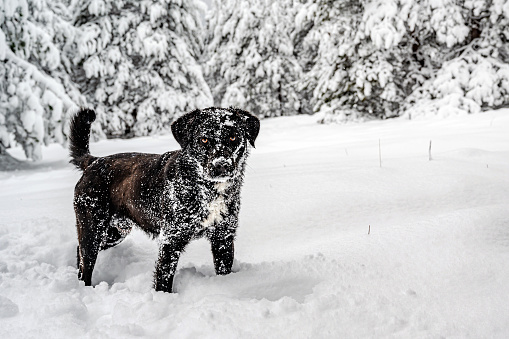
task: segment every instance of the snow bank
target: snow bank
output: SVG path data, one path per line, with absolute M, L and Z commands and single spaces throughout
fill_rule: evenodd
M 389 120 L 347 125 L 316 125 L 316 117 L 303 116 L 265 120 L 247 169 L 233 275 L 215 276 L 208 243 L 203 240 L 193 242 L 182 256 L 175 282 L 177 294 L 157 293 L 150 287 L 158 244 L 136 230 L 120 245 L 101 253 L 93 277 L 95 288 L 83 286 L 76 278 L 76 239 L 72 201 L 73 188 L 80 175 L 67 164 L 66 151 L 56 145 L 43 148 L 44 160 L 30 169 L 0 174 L 0 338 L 51 337 L 280 338 L 455 337 L 468 338 L 509 336 L 508 292 L 509 261 L 509 179 L 509 110 L 430 121 Z M 90 146 L 96 156 L 126 151 L 161 152 L 178 147 L 171 136 L 125 140 L 103 140 Z M 432 161 L 428 161 L 429 140 L 432 140 Z M 12 149 L 13 156 L 23 155 L 22 149 Z M 381 142 L 382 164 L 379 168 L 379 138 Z

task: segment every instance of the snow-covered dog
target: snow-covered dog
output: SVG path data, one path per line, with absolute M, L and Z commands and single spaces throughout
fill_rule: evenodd
M 259 120 L 249 113 L 235 108 L 208 108 L 187 113 L 172 124 L 171 129 L 182 149 L 161 154 L 124 153 L 103 157 L 93 157 L 89 151 L 90 126 L 96 116 L 94 110 L 82 109 L 72 118 L 70 126 L 70 162 L 84 172 L 75 188 L 74 205 L 77 221 L 78 245 L 78 277 L 89 287 L 98 252 L 116 245 L 122 241 L 134 224 L 159 241 L 159 253 L 154 276 L 154 286 L 156 290 L 171 292 L 173 280 L 180 254 L 192 239 L 204 236 L 210 240 L 216 273 L 221 275 L 230 273 L 234 257 L 234 243 L 240 205 L 240 193 L 246 161 L 249 151 L 249 143 L 253 146 L 259 131 Z

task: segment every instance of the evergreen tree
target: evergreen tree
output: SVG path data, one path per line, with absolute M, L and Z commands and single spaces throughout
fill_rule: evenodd
M 248 110 L 260 117 L 267 117 L 296 114 L 301 111 L 297 82 L 302 72 L 294 54 L 291 36 L 293 24 L 293 1 L 245 0 L 228 0 L 226 1 L 215 1 L 213 10 L 209 18 L 206 56 L 208 60 L 205 66 L 208 81 L 211 87 L 216 105 L 227 106 L 238 106 Z
M 367 116 L 381 118 L 396 116 L 406 111 L 414 110 L 413 105 L 420 101 L 421 111 L 426 111 L 427 104 L 438 98 L 446 98 L 433 105 L 455 106 L 457 110 L 474 111 L 507 103 L 507 61 L 507 24 L 506 5 L 501 1 L 402 1 L 398 0 L 390 1 L 329 1 L 319 0 L 307 3 L 302 12 L 314 12 L 315 21 L 309 35 L 318 38 L 319 46 L 313 67 L 305 77 L 304 86 L 316 85 L 313 97 L 314 110 L 329 113 L 324 120 L 349 120 Z M 460 78 L 456 77 L 455 72 L 463 74 Z M 429 108 L 429 111 L 436 113 L 437 109 Z
M 175 117 L 198 107 L 209 106 L 212 102 L 210 91 L 204 80 L 201 68 L 197 61 L 202 47 L 200 12 L 205 4 L 197 0 L 140 0 L 90 0 L 82 2 L 75 20 L 75 26 L 79 28 L 80 33 L 77 43 L 77 54 L 74 61 L 77 66 L 74 73 L 74 79 L 97 112 L 104 131 L 111 136 L 147 135 L 168 128 Z
M 364 90 L 363 85 L 360 81 L 367 77 L 366 70 L 361 69 L 361 65 L 356 64 L 359 59 L 358 50 L 360 46 L 358 31 L 362 16 L 363 6 L 359 1 L 341 1 L 320 0 L 307 2 L 300 10 L 296 18 L 297 29 L 304 36 L 299 58 L 307 65 L 308 71 L 300 84 L 304 92 L 312 94 L 310 99 L 314 112 L 322 111 L 334 115 L 337 120 L 353 119 L 352 114 L 357 115 L 355 108 L 366 95 L 371 95 L 370 90 Z
M 380 48 L 373 44 L 364 29 L 365 11 L 366 4 L 358 0 L 346 0 L 340 1 L 320 0 L 307 2 L 299 12 L 296 22 L 298 30 L 307 29 L 301 53 L 309 70 L 300 83 L 305 92 L 312 93 L 311 100 L 313 112 L 326 112 L 325 121 L 343 121 L 370 118 L 384 118 L 394 116 L 403 93 L 397 81 L 401 72 L 397 67 L 398 57 L 397 50 L 390 48 Z
M 297 82 L 297 89 L 300 96 L 301 108 L 302 113 L 310 114 L 314 113 L 313 107 L 314 103 L 313 96 L 317 84 L 316 73 L 310 72 L 313 68 L 317 61 L 321 38 L 318 31 L 315 27 L 321 22 L 323 18 L 316 18 L 315 14 L 322 13 L 315 8 L 319 5 L 310 0 L 295 1 L 293 11 L 295 12 L 293 33 L 291 34 L 294 48 L 294 55 L 302 70 L 302 74 Z
M 425 78 L 404 101 L 401 113 L 409 118 L 424 115 L 438 115 L 442 116 L 461 113 L 474 113 L 487 109 L 509 105 L 509 33 L 509 5 L 501 0 L 489 1 L 451 1 L 438 5 L 425 2 L 416 7 L 427 15 L 421 23 L 421 36 L 431 36 L 431 38 L 419 40 L 419 50 L 430 50 L 434 53 L 419 53 L 426 61 L 430 75 Z
M 9 0 L 0 2 L 0 153 L 15 144 L 22 146 L 28 158 L 36 160 L 41 159 L 41 144 L 53 142 L 65 143 L 65 124 L 69 115 L 84 101 L 79 92 L 73 85 L 68 74 L 70 65 L 62 50 L 66 50 L 73 39 L 74 29 L 65 18 L 69 16 L 66 5 L 59 1 L 48 2 L 44 0 Z

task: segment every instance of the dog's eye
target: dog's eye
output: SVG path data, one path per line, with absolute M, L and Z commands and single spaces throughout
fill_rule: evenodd
M 235 135 L 234 137 L 233 135 L 231 138 L 230 136 L 230 141 L 235 141 L 236 139 Z
M 201 142 L 204 144 L 207 144 L 209 140 L 206 138 L 201 138 Z

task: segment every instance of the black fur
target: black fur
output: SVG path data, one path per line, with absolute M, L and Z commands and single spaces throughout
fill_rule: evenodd
M 95 112 L 82 108 L 71 121 L 70 140 L 71 163 L 84 171 L 75 189 L 74 204 L 77 222 L 79 279 L 90 285 L 95 262 L 99 251 L 114 246 L 122 241 L 134 224 L 152 236 L 159 239 L 159 253 L 154 276 L 154 286 L 156 290 L 171 292 L 173 280 L 180 254 L 193 238 L 205 236 L 210 240 L 216 274 L 227 274 L 231 272 L 234 255 L 234 243 L 240 205 L 240 193 L 246 161 L 249 151 L 248 142 L 253 146 L 259 130 L 259 120 L 249 113 L 238 109 L 210 108 L 191 112 L 183 116 L 172 124 L 172 133 L 183 149 L 162 154 L 123 153 L 99 158 L 90 155 L 88 144 L 91 123 L 95 117 Z
M 96 115 L 93 110 L 84 108 L 70 120 L 70 125 L 69 146 L 71 159 L 70 162 L 81 170 L 85 169 L 90 161 L 95 159 L 90 155 L 89 148 L 89 139 L 91 123 L 96 119 Z

